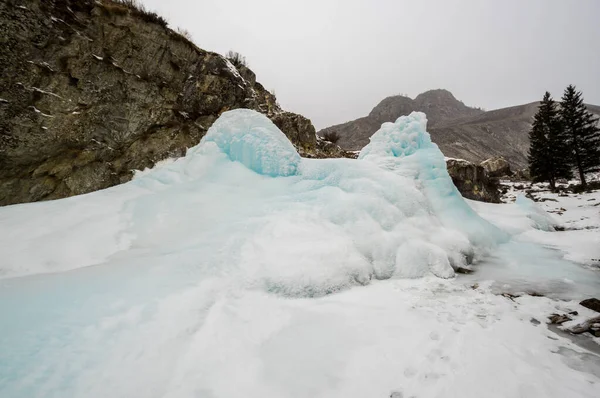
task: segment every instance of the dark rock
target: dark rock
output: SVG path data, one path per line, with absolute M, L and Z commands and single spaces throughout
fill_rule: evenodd
M 540 321 L 534 318 L 531 318 L 530 321 L 532 324 L 537 326 L 538 325 L 541 323 Z
M 578 315 L 578 311 L 573 311 L 568 313 L 570 314 L 568 315 L 572 315 L 576 316 Z
M 579 304 L 589 309 L 596 311 L 596 312 L 600 312 L 600 300 L 596 298 L 592 298 L 581 301 Z
M 281 112 L 272 116 L 271 119 L 279 129 L 286 132 L 286 134 L 291 141 L 297 144 L 298 149 L 304 152 L 308 152 L 313 151 L 316 145 L 317 138 L 315 129 L 310 120 L 300 115 L 289 112 Z
M 457 267 L 455 270 L 456 273 L 463 274 L 471 274 L 475 271 L 474 270 L 467 268 L 461 267 Z
M 516 301 L 513 299 L 520 297 L 520 295 L 509 293 L 502 293 L 501 296 L 502 296 L 511 300 L 512 301 Z
M 530 296 L 535 297 L 544 297 L 544 294 L 537 292 L 533 291 L 526 293 Z
M 448 172 L 458 190 L 459 190 L 463 197 L 470 199 L 494 203 L 500 203 L 500 193 L 497 179 L 488 177 L 483 167 L 461 159 L 447 159 L 446 163 Z
M 273 120 L 304 156 L 338 156 L 334 149 L 320 151 L 310 119 L 288 112 L 283 112 L 273 95 L 257 82 L 254 73 L 243 65 L 234 66 L 221 55 L 200 49 L 184 37 L 166 27 L 160 19 L 149 20 L 121 4 L 90 0 L 0 1 L 0 86 L 2 90 L 0 106 L 0 205 L 55 199 L 94 191 L 128 181 L 132 178 L 132 170 L 146 168 L 165 158 L 183 156 L 188 148 L 197 144 L 220 114 L 230 109 L 245 108 L 257 110 Z
M 563 314 L 564 315 L 557 314 L 553 314 L 547 319 L 549 319 L 551 324 L 555 324 L 559 325 L 568 321 L 569 321 L 573 320 L 568 316 Z

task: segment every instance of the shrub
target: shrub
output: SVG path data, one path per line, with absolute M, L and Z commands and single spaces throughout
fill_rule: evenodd
M 157 14 L 146 9 L 146 7 L 138 0 L 103 0 L 104 9 L 112 13 L 122 15 L 127 8 L 131 13 L 131 14 L 139 17 L 144 21 L 157 24 L 163 27 L 167 27 L 168 23 L 165 19 Z
M 328 131 L 324 133 L 323 133 L 322 137 L 326 140 L 335 144 L 336 143 L 338 142 L 341 137 L 340 134 L 334 131 Z
M 239 53 L 230 50 L 226 55 L 226 57 L 234 66 L 239 67 L 241 66 L 248 67 L 245 57 Z
M 177 28 L 176 32 L 187 40 L 192 41 L 192 37 L 191 33 L 187 30 L 182 28 Z

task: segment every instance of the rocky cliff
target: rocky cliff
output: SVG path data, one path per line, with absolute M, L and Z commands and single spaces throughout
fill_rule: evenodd
M 433 140 L 447 157 L 464 159 L 477 164 L 486 159 L 500 156 L 505 158 L 515 170 L 525 168 L 527 164 L 527 154 L 529 147 L 528 135 L 533 118 L 539 106 L 538 102 L 485 112 L 479 109 L 468 108 L 445 90 L 435 90 L 418 95 L 414 100 L 406 97 L 390 97 L 383 100 L 367 117 L 321 130 L 318 134 L 322 135 L 329 131 L 336 131 L 341 137 L 338 142 L 344 148 L 350 150 L 360 149 L 369 142 L 369 137 L 380 128 L 381 123 L 396 120 L 399 116 L 406 115 L 413 111 L 424 111 L 428 117 L 428 130 Z M 590 112 L 600 115 L 600 106 L 587 105 Z
M 112 0 L 7 0 L 0 2 L 0 126 L 0 205 L 60 198 L 102 189 L 130 180 L 133 170 L 150 167 L 163 158 L 183 155 L 188 147 L 195 146 L 222 112 L 237 108 L 250 108 L 264 113 L 279 126 L 303 155 L 312 157 L 345 156 L 345 152 L 318 139 L 309 119 L 281 110 L 273 95 L 257 82 L 255 74 L 243 65 L 235 66 L 221 55 L 200 49 L 183 36 L 168 28 L 164 20 L 153 13 Z

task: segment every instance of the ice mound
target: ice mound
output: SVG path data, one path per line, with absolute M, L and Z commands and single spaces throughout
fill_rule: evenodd
M 559 223 L 548 213 L 541 208 L 532 200 L 522 195 L 517 195 L 515 202 L 516 206 L 531 220 L 531 227 L 544 231 L 555 231 Z
M 326 294 L 352 285 L 369 283 L 370 279 L 411 278 L 432 274 L 442 278 L 453 277 L 454 270 L 496 243 L 500 236 L 498 230 L 471 210 L 454 188 L 445 168 L 444 158 L 427 134 L 425 114 L 418 113 L 384 124 L 360 154 L 360 160 L 340 159 L 301 159 L 285 135 L 263 115 L 249 110 L 235 110 L 223 114 L 210 129 L 199 145 L 189 150 L 185 157 L 145 172 L 127 184 L 84 196 L 51 202 L 14 206 L 0 209 L 0 215 L 11 230 L 0 230 L 0 243 L 4 255 L 0 276 L 15 276 L 43 272 L 57 272 L 92 265 L 137 263 L 141 255 L 146 266 L 193 274 L 195 278 L 224 278 L 234 284 L 292 296 L 312 296 Z M 44 225 L 42 234 L 29 234 L 36 225 Z
M 508 235 L 480 217 L 464 200 L 454 185 L 447 171 L 445 159 L 438 147 L 432 141 L 426 130 L 427 119 L 423 112 L 413 112 L 409 115 L 400 117 L 393 123 L 384 123 L 381 128 L 370 138 L 370 142 L 360 153 L 358 158 L 374 163 L 398 175 L 414 180 L 414 184 L 425 194 L 431 207 L 436 215 L 445 225 L 459 230 L 468 237 L 470 241 L 481 247 L 491 247 L 500 242 L 508 241 Z
M 301 160 L 300 156 L 285 135 L 266 117 L 257 117 L 254 111 L 246 109 L 224 112 L 208 131 L 203 139 L 204 143 L 214 142 L 231 160 L 240 162 L 250 169 L 258 173 L 274 177 L 279 176 L 289 176 L 296 173 Z

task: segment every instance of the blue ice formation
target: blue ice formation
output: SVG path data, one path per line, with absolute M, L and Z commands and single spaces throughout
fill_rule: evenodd
M 298 170 L 301 158 L 289 140 L 268 118 L 247 109 L 236 110 L 224 112 L 219 118 L 209 129 L 202 141 L 203 145 L 213 141 L 231 160 L 240 162 L 250 169 L 260 174 L 267 175 L 273 177 L 294 175 Z
M 482 218 L 466 203 L 453 183 L 447 171 L 444 155 L 432 141 L 426 130 L 427 121 L 425 113 L 419 112 L 413 112 L 409 115 L 400 117 L 393 123 L 384 123 L 381 127 L 370 139 L 370 143 L 362 149 L 359 155 L 359 159 L 373 162 L 385 169 L 390 170 L 399 175 L 413 179 L 428 199 L 430 205 L 436 214 L 445 224 L 461 231 L 467 235 L 472 242 L 480 246 L 490 247 L 507 240 L 509 236 Z
M 143 251 L 149 265 L 198 264 L 200 274 L 237 276 L 246 283 L 257 283 L 268 290 L 290 295 L 319 295 L 358 283 L 367 283 L 371 278 L 416 277 L 432 274 L 445 278 L 454 276 L 453 267 L 462 266 L 475 254 L 484 252 L 505 237 L 498 229 L 478 216 L 466 203 L 455 188 L 446 170 L 443 156 L 426 131 L 426 119 L 423 113 L 415 113 L 383 125 L 360 154 L 359 160 L 343 159 L 302 159 L 287 138 L 265 115 L 249 110 L 235 110 L 222 114 L 198 145 L 188 151 L 185 157 L 154 169 L 129 183 L 85 196 L 45 203 L 28 204 L 0 209 L 6 225 L 24 226 L 0 232 L 0 244 L 7 249 L 0 267 L 0 276 L 15 276 L 67 270 L 110 263 L 116 258 L 136 262 L 136 253 Z M 178 261 L 167 262 L 169 256 L 177 256 Z M 29 234 L 32 229 L 40 230 L 40 234 Z

